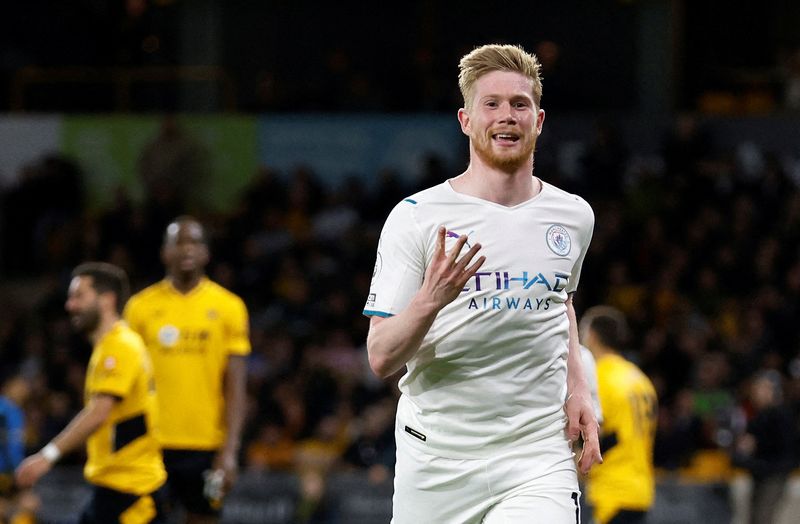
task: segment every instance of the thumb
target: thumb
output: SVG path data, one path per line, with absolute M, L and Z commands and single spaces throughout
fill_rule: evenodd
M 567 435 L 568 439 L 572 442 L 577 441 L 581 435 L 581 431 L 579 422 L 577 417 L 568 417 L 567 431 Z

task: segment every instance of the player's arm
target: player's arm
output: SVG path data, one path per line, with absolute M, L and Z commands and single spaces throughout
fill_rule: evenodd
M 569 331 L 567 376 L 568 396 L 565 408 L 568 418 L 567 435 L 569 440 L 574 442 L 582 435 L 584 443 L 582 452 L 578 464 L 581 473 L 586 475 L 594 463 L 602 463 L 598 434 L 599 428 L 592 401 L 589 385 L 583 367 L 580 352 L 577 318 L 572 301 L 572 294 L 569 294 L 566 303 L 569 322 Z
M 242 430 L 245 418 L 246 400 L 246 357 L 242 355 L 229 354 L 225 377 L 224 391 L 225 405 L 226 434 L 224 443 L 216 458 L 215 468 L 223 470 L 225 474 L 226 489 L 230 487 L 235 480 L 238 470 L 238 455 L 240 447 Z
M 459 259 L 458 257 L 467 240 L 467 235 L 460 236 L 450 253 L 445 253 L 445 241 L 446 227 L 440 227 L 437 233 L 436 248 L 432 259 L 426 270 L 422 285 L 406 308 L 398 314 L 387 318 L 373 316 L 370 323 L 367 344 L 370 365 L 375 374 L 382 378 L 388 377 L 403 367 L 416 353 L 440 310 L 459 295 L 468 281 L 478 270 L 485 261 L 485 256 L 479 257 L 474 263 L 470 264 L 481 247 L 477 242 Z
M 53 464 L 59 459 L 62 454 L 70 452 L 84 443 L 108 418 L 118 399 L 112 395 L 104 394 L 94 394 L 86 405 L 58 435 L 41 450 L 25 459 L 16 470 L 15 474 L 18 485 L 22 487 L 29 487 L 50 470 Z

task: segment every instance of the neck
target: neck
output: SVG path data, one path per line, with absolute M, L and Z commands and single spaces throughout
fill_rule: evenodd
M 452 187 L 458 192 L 486 200 L 509 207 L 528 201 L 541 191 L 541 182 L 532 175 L 533 167 L 533 159 L 525 163 L 513 172 L 506 172 L 488 165 L 481 160 L 477 155 L 473 155 L 465 172 L 451 181 Z
M 187 276 L 168 275 L 167 279 L 176 290 L 184 294 L 189 292 L 197 286 L 203 276 L 202 274 L 194 274 Z
M 112 314 L 102 315 L 99 323 L 96 329 L 89 334 L 89 338 L 93 346 L 96 345 L 100 339 L 112 329 L 113 329 L 114 325 L 120 318 L 117 313 Z
M 600 359 L 602 357 L 610 355 L 616 355 L 618 352 L 613 348 L 601 344 L 597 344 L 589 350 L 592 352 L 596 359 Z

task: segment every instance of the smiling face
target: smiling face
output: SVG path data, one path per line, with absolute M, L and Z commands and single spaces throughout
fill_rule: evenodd
M 478 78 L 472 91 L 472 100 L 467 109 L 459 110 L 459 119 L 463 132 L 470 137 L 471 151 L 482 162 L 492 168 L 512 173 L 532 162 L 536 141 L 541 132 L 544 119 L 544 111 L 536 106 L 533 96 L 533 79 L 519 73 L 508 71 L 492 71 Z

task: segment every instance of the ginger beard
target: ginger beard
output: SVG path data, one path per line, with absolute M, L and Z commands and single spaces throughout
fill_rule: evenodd
M 472 145 L 476 154 L 489 166 L 504 172 L 511 173 L 515 172 L 533 158 L 537 136 L 535 132 L 524 134 L 517 130 L 510 130 L 502 132 L 494 132 L 488 131 L 484 134 L 475 133 L 472 137 Z M 517 137 L 513 147 L 508 147 L 495 143 L 500 135 L 505 135 L 506 133 Z

